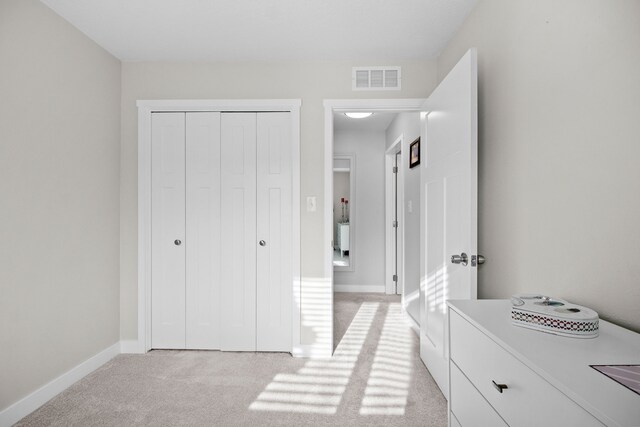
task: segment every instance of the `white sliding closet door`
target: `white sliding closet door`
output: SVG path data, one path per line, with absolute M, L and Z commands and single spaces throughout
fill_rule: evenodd
M 291 213 L 292 190 L 291 175 L 291 132 L 290 113 L 257 113 L 257 239 L 259 243 L 257 255 L 257 351 L 291 351 L 291 319 L 292 313 L 291 226 L 292 222 Z
M 219 288 L 220 276 L 220 112 L 188 112 L 186 116 L 186 295 L 186 349 L 220 349 L 220 292 Z
M 256 173 L 256 113 L 223 113 L 221 119 L 222 133 L 221 148 L 222 161 L 221 174 L 222 201 L 221 210 L 221 236 L 223 244 L 221 259 L 221 300 L 220 309 L 222 326 L 220 337 L 220 349 L 231 351 L 256 351 L 256 345 Z
M 185 246 L 184 242 L 185 238 L 185 113 L 152 113 L 152 120 L 152 226 L 152 284 L 152 348 L 179 349 L 185 348 Z

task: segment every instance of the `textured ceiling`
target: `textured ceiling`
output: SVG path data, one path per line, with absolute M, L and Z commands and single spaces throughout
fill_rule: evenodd
M 208 62 L 231 61 L 311 60 L 405 60 L 434 58 L 459 27 L 477 0 L 81 0 L 40 0 L 119 59 L 127 61 L 187 61 Z

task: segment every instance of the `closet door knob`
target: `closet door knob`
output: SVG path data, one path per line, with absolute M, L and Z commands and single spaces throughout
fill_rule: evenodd
M 266 242 L 264 240 L 260 240 L 259 244 L 261 245 L 259 246 L 264 246 L 262 247 L 266 246 Z
M 178 246 L 182 244 L 181 240 L 176 239 L 174 242 L 175 245 Z

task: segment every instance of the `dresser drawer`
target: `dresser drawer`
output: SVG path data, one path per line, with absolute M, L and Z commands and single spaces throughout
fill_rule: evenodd
M 452 394 L 454 385 L 453 376 L 455 364 L 490 404 L 510 426 L 603 426 L 598 420 L 510 354 L 453 310 L 450 310 L 450 356 L 452 361 L 451 378 Z M 497 390 L 492 381 L 498 384 L 505 384 L 509 387 L 501 393 Z M 458 417 L 459 422 L 464 426 L 464 421 Z M 451 409 L 458 416 L 458 412 Z
M 501 418 L 483 397 L 474 387 L 457 367 L 453 362 L 450 366 L 450 407 L 452 415 L 450 425 L 453 426 L 458 425 L 462 427 L 487 426 L 496 427 L 507 426 Z

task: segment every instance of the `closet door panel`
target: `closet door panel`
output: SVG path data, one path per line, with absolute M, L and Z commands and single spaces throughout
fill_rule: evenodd
M 151 327 L 152 339 L 152 348 L 179 349 L 185 348 L 185 192 L 185 113 L 153 113 L 152 118 L 152 245 L 152 323 Z
M 265 240 L 265 246 L 258 246 L 257 261 L 257 351 L 291 351 L 292 284 L 291 253 L 292 248 L 291 215 L 292 186 L 291 181 L 291 133 L 290 113 L 257 113 L 257 241 Z
M 219 349 L 220 307 L 220 173 L 220 112 L 188 112 L 186 116 L 186 349 Z
M 221 180 L 222 194 L 221 217 L 222 221 L 221 232 L 222 247 L 221 262 L 221 302 L 220 306 L 221 320 L 220 346 L 222 350 L 233 351 L 256 351 L 256 158 L 256 113 L 222 113 L 221 118 Z

